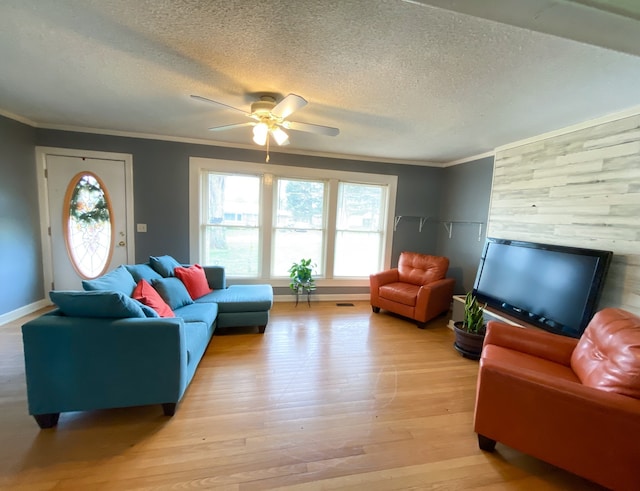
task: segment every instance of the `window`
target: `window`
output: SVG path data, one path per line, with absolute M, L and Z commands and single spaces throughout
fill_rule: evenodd
M 202 193 L 204 208 L 201 238 L 202 242 L 202 255 L 199 261 L 209 265 L 224 265 L 227 275 L 243 277 L 258 277 L 260 269 L 260 237 L 259 233 L 260 199 L 260 178 L 256 176 L 226 175 L 218 173 L 209 173 L 204 176 Z
M 80 276 L 88 279 L 97 277 L 105 272 L 113 250 L 112 231 L 112 216 L 111 207 L 105 187 L 98 177 L 90 172 L 82 172 L 71 178 L 65 194 L 63 215 L 64 213 L 65 242 L 69 257 L 73 266 Z
M 338 187 L 337 221 L 335 239 L 335 248 L 334 277 L 357 277 L 368 276 L 372 271 L 372 265 L 380 265 L 380 261 L 384 235 L 384 228 L 382 219 L 386 202 L 385 195 L 386 187 L 378 185 L 368 185 L 339 182 Z
M 368 274 L 389 267 L 391 250 L 396 182 L 396 176 L 225 161 L 199 158 L 190 158 L 190 206 L 191 262 L 224 265 L 227 277 L 244 278 L 246 282 L 268 280 L 276 286 L 287 285 L 291 263 L 308 258 L 315 264 L 314 273 L 323 283 L 349 286 L 368 285 Z
M 324 276 L 324 269 L 322 260 L 325 241 L 325 182 L 288 179 L 277 179 L 275 207 L 276 214 L 273 232 L 273 248 L 272 276 L 289 276 L 288 270 L 293 262 L 297 262 L 302 258 L 312 258 L 316 266 L 315 275 Z

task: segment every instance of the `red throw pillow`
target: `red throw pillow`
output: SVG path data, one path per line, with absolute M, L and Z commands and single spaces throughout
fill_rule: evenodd
M 141 279 L 137 284 L 132 294 L 132 298 L 154 309 L 158 313 L 160 317 L 175 317 L 174 313 L 167 303 L 166 303 L 155 289 L 145 280 Z
M 209 287 L 204 270 L 199 264 L 195 264 L 187 268 L 185 267 L 178 267 L 174 268 L 175 276 L 181 280 L 185 286 L 191 297 L 194 300 L 212 292 L 212 289 Z

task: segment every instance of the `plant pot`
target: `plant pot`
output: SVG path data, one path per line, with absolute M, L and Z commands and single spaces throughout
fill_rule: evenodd
M 454 323 L 454 329 L 455 337 L 454 348 L 464 357 L 475 360 L 479 359 L 481 354 L 485 336 L 484 333 L 480 334 L 468 332 L 460 327 L 464 324 L 460 321 Z

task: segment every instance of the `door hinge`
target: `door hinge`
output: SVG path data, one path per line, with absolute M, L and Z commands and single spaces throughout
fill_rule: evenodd
M 51 228 L 49 225 L 48 230 L 48 235 L 51 236 Z
M 44 171 L 44 178 L 47 179 L 48 177 L 48 169 L 45 168 Z
M 54 282 L 51 282 L 51 290 L 54 290 L 55 289 Z

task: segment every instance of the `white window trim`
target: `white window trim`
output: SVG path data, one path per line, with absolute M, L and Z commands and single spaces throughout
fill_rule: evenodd
M 276 165 L 195 157 L 189 157 L 189 221 L 190 263 L 199 262 L 200 238 L 200 225 L 202 209 L 201 202 L 201 184 L 200 177 L 203 172 L 244 173 L 259 175 L 274 175 L 293 178 L 328 180 L 332 179 L 365 184 L 387 185 L 388 197 L 385 225 L 385 238 L 383 264 L 383 269 L 389 269 L 391 262 L 397 183 L 397 176 L 393 175 L 372 174 L 359 172 Z M 369 286 L 369 279 L 339 279 L 321 279 L 316 282 L 318 286 Z M 233 283 L 263 283 L 268 280 L 273 286 L 288 286 L 288 279 L 239 279 L 234 278 Z M 263 257 L 263 261 L 271 259 Z M 265 183 L 270 186 L 271 182 Z

